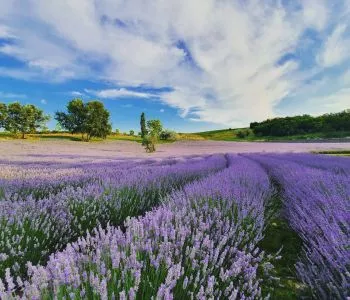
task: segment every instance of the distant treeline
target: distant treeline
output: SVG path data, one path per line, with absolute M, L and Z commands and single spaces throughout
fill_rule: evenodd
M 303 134 L 314 133 L 324 133 L 344 131 L 350 131 L 350 109 L 339 113 L 325 114 L 320 116 L 314 117 L 307 115 L 279 118 L 269 119 L 262 122 L 256 122 L 250 123 L 250 127 L 256 136 L 286 136 Z

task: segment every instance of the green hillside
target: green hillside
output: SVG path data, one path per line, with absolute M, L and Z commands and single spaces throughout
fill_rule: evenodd
M 253 132 L 248 128 L 238 128 L 234 129 L 229 129 L 217 130 L 209 131 L 194 133 L 194 135 L 197 135 L 209 140 L 228 141 L 232 141 L 253 140 L 257 140 L 258 138 L 254 136 Z M 239 135 L 241 132 L 244 133 L 245 137 Z
M 247 128 L 237 128 L 235 129 L 229 129 L 217 130 L 201 132 L 193 133 L 193 136 L 199 136 L 203 138 L 208 140 L 225 141 L 287 141 L 310 140 L 320 140 L 337 139 L 350 138 L 350 131 L 336 131 L 324 133 L 325 132 L 314 133 L 310 133 L 277 137 L 279 136 L 256 136 L 251 129 Z

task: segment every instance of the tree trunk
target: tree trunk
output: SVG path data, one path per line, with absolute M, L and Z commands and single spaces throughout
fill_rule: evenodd
M 25 132 L 22 132 L 22 139 L 26 138 L 25 137 Z

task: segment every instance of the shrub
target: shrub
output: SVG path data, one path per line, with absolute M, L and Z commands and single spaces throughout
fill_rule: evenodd
M 236 134 L 237 137 L 240 138 L 244 138 L 248 136 L 249 136 L 249 131 L 247 130 L 239 130 Z
M 169 130 L 163 130 L 160 134 L 160 139 L 162 140 L 173 141 L 177 140 L 177 133 L 173 131 Z

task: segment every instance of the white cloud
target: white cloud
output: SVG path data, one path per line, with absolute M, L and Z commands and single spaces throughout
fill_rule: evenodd
M 349 29 L 347 24 L 341 24 L 336 27 L 328 38 L 324 46 L 323 50 L 320 54 L 318 58 L 320 64 L 326 67 L 330 67 L 341 63 L 350 58 L 350 37 L 346 36 L 346 31 Z
M 288 104 L 290 106 L 287 111 L 290 114 L 294 115 L 307 113 L 313 115 L 317 115 L 325 113 L 337 112 L 346 109 L 350 109 L 350 69 L 342 72 L 335 76 L 327 75 L 329 76 L 324 76 L 320 79 L 312 81 L 300 87 L 291 98 Z M 286 115 L 285 111 L 283 114 Z
M 11 29 L 6 26 L 0 24 L 0 38 L 3 39 L 12 39 L 16 37 L 11 33 Z
M 123 89 L 89 90 L 85 92 L 100 98 L 138 97 L 146 100 L 156 97 L 167 105 L 178 109 L 181 117 L 233 126 L 245 125 L 250 121 L 263 119 L 275 115 L 277 105 L 284 99 L 298 94 L 299 90 L 304 90 L 305 80 L 323 72 L 324 68 L 347 62 L 350 47 L 348 30 L 349 22 L 341 5 L 333 5 L 327 0 L 311 1 L 297 0 L 284 2 L 280 1 L 238 0 L 155 0 L 151 2 L 140 0 L 112 0 L 88 1 L 84 0 L 38 1 L 23 0 L 20 7 L 1 3 L 0 8 L 4 13 L 0 18 L 9 33 L 16 37 L 16 42 L 0 46 L 0 52 L 17 58 L 25 63 L 26 68 L 10 70 L 0 67 L 0 75 L 31 80 L 61 80 L 92 78 L 97 81 L 102 80 L 118 86 L 139 87 L 170 87 L 172 91 L 156 95 L 133 89 Z M 303 44 L 305 35 L 311 33 L 316 37 L 314 43 Z M 300 48 L 310 50 L 307 57 L 300 57 Z M 179 41 L 186 45 L 186 49 L 177 46 Z M 340 97 L 344 97 L 335 91 L 326 91 Z M 347 0 L 338 0 L 345 7 Z M 314 100 L 313 105 L 317 105 L 317 100 L 309 95 Z M 311 106 L 305 106 L 306 114 Z M 284 59 L 291 54 L 291 59 Z M 305 60 L 310 64 L 305 67 Z
M 164 109 L 160 109 L 160 112 L 163 113 L 166 111 Z
M 319 30 L 322 30 L 327 24 L 327 20 L 329 16 L 329 12 L 327 8 L 327 0 L 323 0 L 311 1 L 305 0 L 307 1 L 302 1 L 301 3 L 303 7 L 303 11 L 304 19 L 306 24 Z
M 75 97 L 81 97 L 85 94 L 78 91 L 71 91 L 70 94 Z
M 0 91 L 0 98 L 9 99 L 23 99 L 27 98 L 27 96 L 23 94 L 9 93 Z
M 47 104 L 47 100 L 46 99 L 42 99 L 41 98 L 40 103 L 46 105 Z
M 96 96 L 100 98 L 120 98 L 129 97 L 144 98 L 148 98 L 157 97 L 155 94 L 139 92 L 129 90 L 124 88 L 119 88 L 121 89 L 113 89 L 97 90 L 93 90 L 85 89 L 85 92 Z

